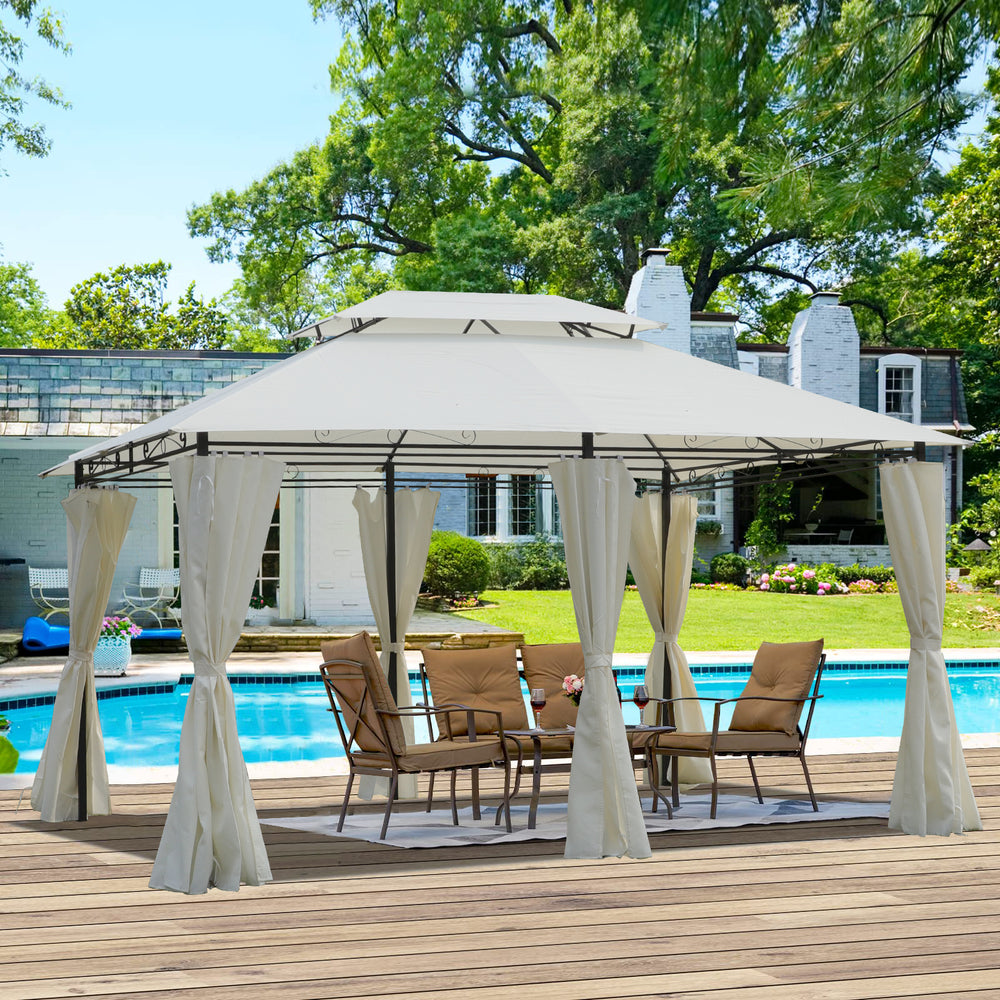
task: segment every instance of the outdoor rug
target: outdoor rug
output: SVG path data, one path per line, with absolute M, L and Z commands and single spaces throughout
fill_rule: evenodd
M 513 833 L 508 834 L 503 827 L 494 825 L 494 809 L 484 807 L 482 821 L 473 820 L 470 807 L 459 811 L 459 827 L 452 826 L 450 810 L 393 813 L 385 841 L 378 841 L 383 815 L 371 813 L 348 815 L 342 833 L 336 833 L 337 811 L 332 814 L 262 819 L 261 824 L 306 831 L 326 836 L 350 838 L 408 848 L 434 848 L 462 845 L 511 843 L 520 841 L 565 839 L 566 833 L 566 805 L 561 803 L 539 805 L 536 830 L 527 830 L 527 806 L 514 806 L 512 810 Z M 720 794 L 716 820 L 710 819 L 710 794 L 684 794 L 672 820 L 668 820 L 664 812 L 653 813 L 648 810 L 648 800 L 643 802 L 646 827 L 648 833 L 744 826 L 745 825 L 888 817 L 889 803 L 819 800 L 819 813 L 813 811 L 809 802 L 796 799 L 766 799 L 763 806 L 750 796 Z

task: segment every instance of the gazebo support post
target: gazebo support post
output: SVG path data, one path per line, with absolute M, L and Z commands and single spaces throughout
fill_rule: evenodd
M 386 462 L 384 467 L 386 498 L 386 568 L 389 627 L 388 640 L 390 644 L 388 668 L 388 680 L 391 693 L 398 705 L 399 692 L 398 687 L 398 658 L 395 646 L 397 640 L 397 585 L 395 512 L 395 475 L 394 464 L 391 460 Z
M 78 736 L 77 761 L 78 807 L 78 822 L 86 822 L 89 816 L 87 769 L 88 746 L 87 741 L 87 707 L 86 684 L 84 684 L 81 697 L 80 723 Z M 74 488 L 81 488 L 83 484 L 83 462 L 75 462 L 74 467 Z M 70 617 L 73 612 L 70 608 Z
M 661 536 L 660 559 L 661 587 L 661 622 L 666 622 L 667 597 L 665 575 L 668 542 L 671 519 L 671 487 L 669 466 L 666 462 L 661 471 Z M 668 701 L 672 696 L 672 676 L 669 650 L 664 642 L 664 657 L 662 683 L 660 697 Z M 665 787 L 670 778 L 669 771 L 672 766 L 676 767 L 676 758 L 670 758 L 664 755 L 660 761 L 660 787 Z M 668 715 L 668 723 L 672 717 L 672 710 Z

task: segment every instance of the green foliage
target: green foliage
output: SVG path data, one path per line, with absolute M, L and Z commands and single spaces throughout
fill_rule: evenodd
M 197 348 L 220 349 L 227 345 L 227 319 L 214 300 L 207 302 L 195 295 L 193 282 L 189 285 L 173 313 L 164 298 L 171 265 L 158 261 L 150 264 L 122 265 L 108 273 L 98 273 L 73 287 L 65 306 L 66 323 L 50 326 L 32 338 L 32 346 L 42 348 L 119 349 L 188 349 Z
M 33 333 L 44 324 L 47 312 L 44 294 L 31 272 L 30 264 L 23 263 L 9 263 L 0 261 L 0 347 L 24 347 L 29 343 Z
M 568 576 L 562 544 L 553 542 L 545 535 L 537 535 L 532 542 L 492 543 L 485 546 L 491 565 L 490 586 L 502 589 L 548 590 L 568 588 Z
M 763 565 L 784 548 L 778 536 L 780 525 L 793 521 L 792 499 L 793 481 L 779 479 L 777 470 L 771 481 L 762 484 L 758 487 L 756 502 L 756 516 L 748 526 L 745 537 L 745 544 L 756 548 L 758 562 Z
M 25 31 L 31 32 L 57 51 L 68 53 L 71 47 L 64 41 L 62 20 L 51 9 L 38 6 L 37 0 L 0 0 L 0 152 L 8 145 L 24 155 L 42 157 L 48 153 L 50 145 L 43 126 L 37 123 L 27 124 L 22 120 L 27 110 L 26 99 L 30 97 L 58 107 L 69 107 L 59 90 L 40 78 L 23 75 L 20 69 L 27 45 Z
M 719 537 L 722 532 L 722 523 L 713 519 L 699 519 L 696 524 L 696 533 L 702 535 L 710 537 Z
M 340 275 L 345 257 L 385 270 L 406 287 L 557 292 L 608 305 L 621 305 L 642 246 L 669 244 L 692 289 L 692 308 L 737 304 L 759 338 L 781 339 L 802 296 L 773 289 L 775 278 L 811 289 L 872 265 L 925 225 L 920 199 L 935 180 L 931 153 L 957 131 L 975 100 L 959 86 L 998 25 L 993 3 L 960 4 L 941 12 L 933 0 L 896 0 L 891 4 L 694 0 L 644 5 L 601 0 L 579 6 L 540 0 L 448 0 L 431 10 L 419 0 L 311 0 L 314 16 L 338 18 L 346 40 L 331 73 L 333 88 L 345 96 L 324 142 L 301 151 L 245 190 L 220 193 L 188 215 L 192 232 L 210 238 L 212 259 L 238 259 L 248 284 L 277 290 L 296 274 Z
M 490 561 L 481 543 L 453 532 L 438 532 L 432 534 L 424 576 L 424 582 L 428 590 L 433 594 L 446 597 L 461 597 L 480 593 L 488 586 L 490 574 Z
M 9 773 L 13 773 L 16 769 L 19 758 L 19 752 L 5 735 L 0 735 L 0 774 Z
M 736 553 L 728 552 L 722 552 L 713 557 L 710 564 L 710 577 L 712 582 L 726 583 L 742 585 L 746 583 L 748 572 L 752 564 L 748 559 Z
M 879 585 L 895 582 L 895 574 L 892 567 L 882 566 L 861 566 L 856 563 L 851 565 L 834 567 L 835 577 L 843 583 L 848 584 L 867 579 Z

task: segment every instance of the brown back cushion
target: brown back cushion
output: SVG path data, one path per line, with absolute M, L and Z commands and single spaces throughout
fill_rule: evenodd
M 321 642 L 321 653 L 324 661 L 340 659 L 358 661 L 361 665 L 374 707 L 384 711 L 396 711 L 396 705 L 389 688 L 388 681 L 381 667 L 371 636 L 365 631 L 346 639 Z M 399 755 L 406 753 L 406 743 L 401 721 L 398 717 L 382 716 L 392 750 Z M 366 728 L 375 733 L 381 733 L 373 710 L 370 717 L 365 713 Z M 363 750 L 385 750 L 380 746 L 367 746 L 362 743 L 360 731 L 358 741 Z M 348 729 L 354 722 L 352 718 L 348 724 Z
M 529 726 L 516 661 L 516 648 L 513 644 L 481 649 L 438 650 L 423 649 L 423 661 L 435 705 L 455 703 L 501 712 L 503 729 L 524 729 Z M 465 735 L 468 731 L 466 713 L 449 713 L 452 735 Z M 486 716 L 478 716 L 475 720 L 476 732 L 495 731 L 495 727 Z
M 750 679 L 740 696 L 766 696 L 779 698 L 804 699 L 809 693 L 823 649 L 823 638 L 815 641 L 778 644 L 765 642 L 760 647 L 755 657 Z M 737 703 L 729 730 L 782 732 L 794 736 L 803 707 L 802 703 L 758 701 L 748 701 Z
M 520 647 L 525 680 L 529 690 L 540 687 L 546 691 L 546 705 L 539 717 L 541 728 L 554 729 L 576 725 L 578 707 L 567 697 L 562 685 L 564 678 L 572 673 L 584 678 L 584 659 L 582 646 L 579 642 L 571 643 L 524 645 Z

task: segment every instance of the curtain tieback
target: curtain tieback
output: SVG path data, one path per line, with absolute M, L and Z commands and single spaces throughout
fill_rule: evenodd
M 227 677 L 226 663 L 216 664 L 204 659 L 199 660 L 192 660 L 192 662 L 196 679 L 204 679 L 214 677 L 218 677 L 223 678 Z
M 82 662 L 92 662 L 94 653 L 93 650 L 70 646 L 68 652 L 68 659 L 75 660 Z
M 921 638 L 911 637 L 910 644 L 910 649 L 920 651 L 937 651 L 942 649 L 942 640 L 939 638 Z
M 677 644 L 679 640 L 679 634 L 656 631 L 654 634 L 654 641 L 658 643 Z
M 589 670 L 604 668 L 612 670 L 612 655 L 608 653 L 597 653 L 585 658 L 586 664 L 586 669 Z
M 405 641 L 399 641 L 395 642 L 386 642 L 383 647 L 386 652 L 399 654 L 401 657 L 405 652 Z

